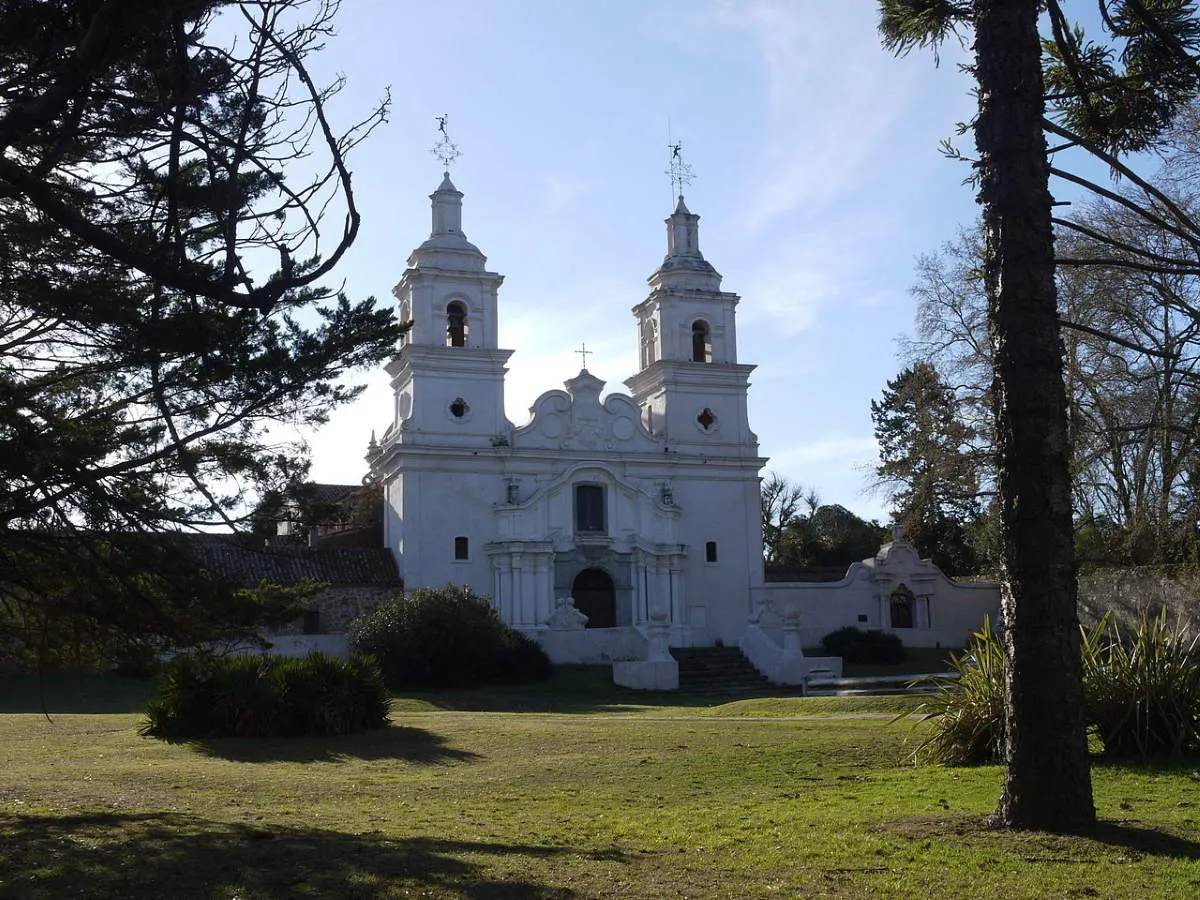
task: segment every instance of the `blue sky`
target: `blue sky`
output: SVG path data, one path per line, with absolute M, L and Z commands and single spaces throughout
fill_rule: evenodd
M 864 493 L 875 452 L 868 405 L 899 370 L 895 339 L 913 327 L 913 261 L 974 221 L 976 209 L 965 166 L 942 158 L 937 145 L 971 114 L 973 103 L 957 47 L 944 47 L 939 68 L 927 52 L 896 60 L 878 44 L 875 0 L 438 0 L 345 0 L 332 38 L 314 66 L 319 76 L 343 73 L 349 84 L 330 112 L 346 124 L 391 85 L 391 121 L 355 152 L 350 164 L 364 225 L 340 272 L 352 298 L 372 294 L 389 303 L 409 251 L 429 235 L 428 195 L 440 182 L 441 166 L 429 151 L 437 138 L 435 116 L 448 113 L 450 134 L 463 152 L 451 175 L 464 196 L 464 231 L 506 278 L 500 297 L 501 346 L 514 350 L 507 386 L 507 416 L 519 426 L 536 396 L 578 373 L 581 342 L 593 351 L 587 368 L 616 391 L 637 366 L 637 333 L 630 309 L 646 296 L 646 280 L 665 254 L 665 219 L 674 204 L 668 176 L 668 127 L 696 173 L 686 201 L 701 217 L 701 248 L 741 300 L 738 310 L 739 362 L 755 364 L 750 395 L 750 420 L 772 469 L 867 517 L 886 518 L 886 499 Z M 383 372 L 361 373 L 369 390 L 309 439 L 317 481 L 354 482 L 361 478 L 367 439 L 390 423 L 390 392 Z

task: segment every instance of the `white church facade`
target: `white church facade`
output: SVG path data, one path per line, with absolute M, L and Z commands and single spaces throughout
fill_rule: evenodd
M 629 392 L 601 395 L 606 384 L 586 370 L 535 400 L 528 423 L 514 426 L 505 416 L 505 366 L 513 351 L 498 346 L 501 275 L 486 269 L 486 257 L 462 232 L 462 196 L 447 175 L 432 196 L 431 237 L 414 250 L 394 291 L 401 319 L 413 324 L 388 368 L 394 399 L 391 423 L 368 451 L 369 477 L 384 488 L 384 538 L 406 587 L 466 584 L 491 597 L 503 621 L 537 638 L 556 661 L 668 661 L 665 648 L 753 642 L 753 659 L 784 682 L 812 663 L 798 661 L 800 612 L 778 587 L 764 585 L 759 477 L 765 462 L 748 419 L 747 398 L 752 367 L 737 359 L 736 294 L 722 290 L 722 278 L 699 250 L 699 221 L 682 199 L 667 220 L 667 255 L 649 278 L 649 294 L 634 307 L 630 339 L 639 341 L 641 368 L 624 382 Z M 671 686 L 655 676 L 652 686 Z

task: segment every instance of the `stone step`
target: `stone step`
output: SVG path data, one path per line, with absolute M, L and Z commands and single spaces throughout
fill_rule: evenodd
M 719 679 L 744 678 L 756 680 L 764 676 L 751 666 L 735 668 L 728 667 L 711 669 L 704 667 L 688 667 L 680 664 L 679 670 L 681 675 L 685 673 L 700 678 L 707 678 L 711 680 Z
M 722 647 L 671 647 L 671 653 L 678 658 L 716 659 L 726 657 L 731 658 L 746 659 L 740 648 L 736 647 L 720 646 Z
M 768 685 L 766 678 L 755 669 L 738 647 L 691 647 L 687 648 L 671 648 L 671 652 L 679 665 L 679 684 L 682 691 L 737 692 L 761 690 Z

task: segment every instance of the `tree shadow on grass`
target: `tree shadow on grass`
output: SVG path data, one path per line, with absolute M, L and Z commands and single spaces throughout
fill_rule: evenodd
M 736 700 L 799 695 L 799 687 L 783 688 L 768 686 L 740 692 L 695 693 L 638 691 L 613 684 L 610 665 L 557 665 L 548 680 L 526 684 L 498 684 L 460 689 L 403 691 L 397 700 L 396 713 L 435 711 L 556 713 L 561 714 L 628 713 L 658 707 L 706 709 Z M 0 676 L 0 713 L 101 714 L 142 712 L 154 691 L 154 682 L 111 675 L 71 673 L 48 675 L 42 680 L 33 675 Z
M 521 712 L 567 714 L 629 713 L 657 707 L 705 709 L 737 700 L 766 697 L 799 696 L 801 688 L 767 685 L 745 691 L 696 693 L 669 691 L 643 691 L 622 687 L 613 683 L 611 665 L 555 665 L 551 677 L 543 681 L 523 684 L 500 684 L 458 689 L 400 691 L 397 701 L 399 713 L 428 710 L 478 712 Z
M 97 714 L 134 713 L 142 711 L 153 692 L 154 685 L 151 680 L 85 673 L 54 673 L 40 677 L 36 675 L 0 675 L 0 714 Z
M 430 731 L 414 727 L 393 725 L 385 728 L 358 734 L 318 738 L 237 738 L 182 741 L 202 754 L 232 761 L 269 763 L 282 762 L 326 762 L 348 759 L 376 760 L 380 759 L 399 760 L 417 764 L 431 765 L 471 761 L 479 758 L 478 754 L 448 746 L 444 738 Z
M 1110 822 L 1101 822 L 1083 835 L 1098 842 L 1132 851 L 1143 855 L 1195 860 L 1200 859 L 1200 842 L 1161 830 Z
M 1196 860 L 1200 858 L 1200 842 L 1168 830 L 1102 820 L 1080 833 L 1066 834 L 998 827 L 991 822 L 990 817 L 970 815 L 951 815 L 936 817 L 912 817 L 885 826 L 885 830 L 910 841 L 933 840 L 951 840 L 961 843 L 980 843 L 1022 854 L 1037 853 L 1049 847 L 1060 853 L 1070 846 L 1076 855 L 1054 861 L 1085 861 L 1098 844 L 1120 849 L 1141 856 Z
M 54 898 L 72 896 L 134 900 L 138 898 L 239 896 L 244 897 L 332 897 L 368 900 L 390 896 L 410 896 L 521 900 L 563 900 L 577 896 L 572 890 L 540 883 L 528 873 L 545 859 L 578 856 L 573 848 L 429 838 L 391 839 L 377 832 L 357 835 L 314 828 L 228 823 L 175 814 L 113 814 L 59 817 L 0 817 L 0 895 L 16 898 Z M 623 854 L 613 851 L 594 864 L 625 864 Z

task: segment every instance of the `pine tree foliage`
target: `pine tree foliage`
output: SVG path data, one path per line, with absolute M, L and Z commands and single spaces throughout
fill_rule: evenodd
M 356 236 L 359 224 L 346 156 L 386 116 L 386 101 L 348 128 L 335 128 L 332 106 L 341 84 L 316 84 L 305 62 L 331 33 L 336 3 L 319 0 L 165 0 L 151 4 L 117 0 L 15 0 L 0 7 L 0 462 L 0 622 L 33 603 L 55 604 L 81 628 L 120 627 L 120 603 L 100 603 L 99 593 L 162 599 L 138 580 L 146 559 L 172 559 L 172 553 L 144 546 L 152 534 L 238 523 L 250 495 L 298 481 L 306 469 L 301 448 L 280 442 L 275 428 L 320 425 L 334 407 L 358 395 L 342 376 L 386 358 L 401 332 L 391 312 L 321 287 Z M 155 575 L 185 578 L 195 569 L 178 560 Z
M 969 528 L 980 519 L 980 488 L 977 464 L 969 449 L 975 433 L 958 415 L 959 404 L 952 388 L 945 384 L 932 364 L 918 362 L 888 382 L 880 400 L 871 402 L 871 416 L 879 449 L 879 462 L 875 470 L 876 484 L 890 493 L 895 520 L 902 526 L 905 537 L 949 574 L 973 574 L 981 563 L 969 536 Z

